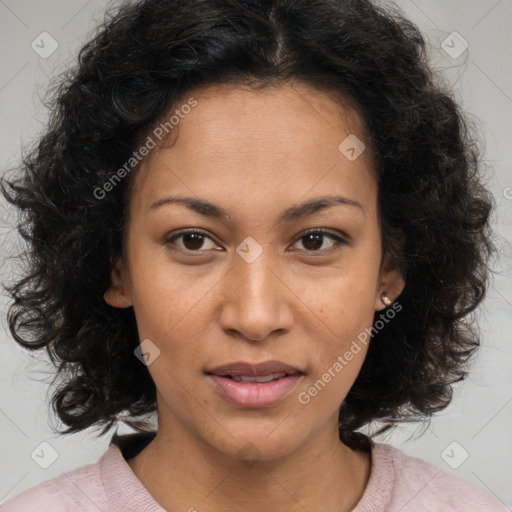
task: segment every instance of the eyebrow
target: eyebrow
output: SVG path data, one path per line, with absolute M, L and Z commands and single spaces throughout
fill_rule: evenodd
M 323 210 L 339 205 L 346 205 L 358 208 L 364 213 L 364 211 L 360 203 L 356 200 L 341 196 L 323 196 L 291 207 L 284 211 L 279 218 L 277 223 L 290 222 L 306 217 Z M 193 197 L 169 196 L 158 200 L 151 204 L 149 211 L 168 204 L 180 204 L 197 213 L 203 216 L 215 218 L 224 221 L 232 221 L 233 215 L 230 211 L 203 199 L 198 199 Z

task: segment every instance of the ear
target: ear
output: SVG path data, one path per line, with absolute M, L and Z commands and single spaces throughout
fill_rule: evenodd
M 105 301 L 111 306 L 119 308 L 125 308 L 132 305 L 131 295 L 128 288 L 126 280 L 126 273 L 121 258 L 118 258 L 112 267 L 111 272 L 111 281 L 110 285 L 103 295 Z
M 392 303 L 401 293 L 405 287 L 405 281 L 401 273 L 396 259 L 388 252 L 384 255 L 384 258 L 379 276 L 379 280 L 375 305 L 375 309 L 379 311 L 384 309 Z M 391 300 L 391 303 L 387 304 L 383 303 L 381 297 L 384 292 Z

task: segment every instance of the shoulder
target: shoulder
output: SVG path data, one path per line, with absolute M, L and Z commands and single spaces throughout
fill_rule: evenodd
M 422 459 L 408 455 L 402 451 L 388 444 L 375 442 L 374 451 L 377 460 L 388 465 L 388 470 L 394 473 L 394 483 L 391 487 L 391 493 L 390 512 L 400 511 L 405 512 L 441 511 L 446 512 L 480 511 L 491 512 L 511 512 L 505 505 L 473 484 Z
M 50 510 L 54 512 L 70 512 L 97 511 L 102 509 L 101 505 L 105 500 L 101 478 L 100 464 L 105 454 L 97 462 L 66 472 L 55 478 L 46 481 L 19 494 L 0 506 L 0 512 L 46 512 Z
M 93 512 L 113 510 L 144 510 L 148 512 L 165 512 L 155 500 L 133 472 L 126 460 L 134 455 L 154 437 L 154 433 L 138 433 L 120 436 L 114 435 L 108 448 L 96 462 L 62 474 L 56 478 L 42 483 L 16 496 L 0 507 L 0 512 Z

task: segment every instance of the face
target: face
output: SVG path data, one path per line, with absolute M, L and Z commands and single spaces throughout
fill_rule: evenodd
M 379 296 L 384 292 L 394 299 L 403 288 L 403 281 L 387 255 L 381 265 L 381 238 L 377 207 L 377 186 L 367 150 L 358 157 L 338 146 L 352 133 L 364 142 L 363 125 L 357 113 L 333 97 L 303 84 L 292 84 L 256 91 L 231 84 L 205 88 L 189 94 L 198 104 L 179 119 L 178 135 L 167 148 L 156 148 L 137 172 L 130 200 L 124 255 L 112 270 L 112 283 L 104 299 L 115 307 L 134 307 L 140 340 L 149 340 L 149 371 L 157 387 L 159 430 L 180 431 L 228 456 L 237 458 L 250 442 L 260 458 L 271 459 L 288 454 L 327 431 L 336 434 L 338 410 L 358 374 L 368 346 L 358 341 L 359 351 L 350 348 L 364 330 L 371 327 L 375 310 L 384 308 Z M 243 361 L 251 365 L 270 361 L 282 362 L 299 371 L 298 375 L 278 378 L 272 384 L 236 383 L 234 378 L 208 375 L 216 368 Z M 342 199 L 317 201 L 325 197 Z

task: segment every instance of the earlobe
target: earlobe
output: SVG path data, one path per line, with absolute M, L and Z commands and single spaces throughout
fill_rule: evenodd
M 126 283 L 125 274 L 121 258 L 118 258 L 111 270 L 111 283 L 104 293 L 103 297 L 106 303 L 113 307 L 122 308 L 130 307 L 132 304 L 131 296 Z
M 386 253 L 381 270 L 380 277 L 375 306 L 375 309 L 380 311 L 391 305 L 402 292 L 405 287 L 405 281 L 395 259 L 388 253 Z

